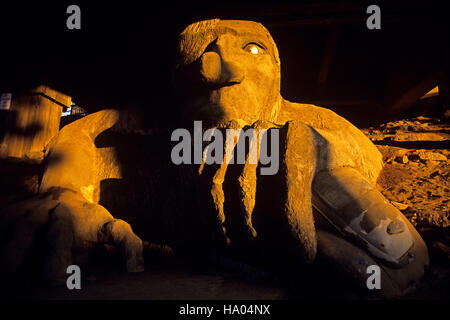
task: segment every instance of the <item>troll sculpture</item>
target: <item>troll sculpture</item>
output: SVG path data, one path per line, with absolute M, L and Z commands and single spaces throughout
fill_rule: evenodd
M 382 288 L 386 296 L 402 293 L 421 278 L 428 263 L 428 254 L 424 242 L 407 219 L 375 189 L 376 180 L 382 168 L 382 157 L 376 147 L 357 128 L 330 110 L 311 105 L 288 102 L 280 96 L 280 62 L 276 45 L 266 28 L 256 22 L 212 19 L 191 24 L 180 34 L 179 58 L 173 71 L 174 105 L 180 106 L 176 125 L 191 128 L 194 120 L 201 120 L 205 128 L 254 128 L 280 132 L 279 157 L 280 168 L 275 175 L 260 175 L 258 163 L 228 164 L 174 165 L 170 158 L 170 128 L 139 130 L 138 120 L 123 112 L 104 110 L 88 116 L 64 127 L 47 148 L 46 158 L 48 163 L 40 185 L 40 193 L 33 198 L 15 204 L 1 211 L 0 222 L 6 239 L 1 253 L 3 268 L 10 271 L 17 269 L 26 258 L 38 234 L 44 234 L 46 255 L 46 276 L 54 280 L 64 278 L 66 266 L 78 261 L 96 244 L 110 242 L 122 251 L 129 272 L 141 271 L 144 267 L 143 253 L 145 248 L 168 244 L 181 256 L 198 256 L 223 252 L 233 248 L 245 257 L 253 257 L 256 261 L 269 260 L 275 264 L 299 266 L 314 263 L 319 259 L 352 279 L 357 286 L 366 287 L 367 266 L 380 265 Z

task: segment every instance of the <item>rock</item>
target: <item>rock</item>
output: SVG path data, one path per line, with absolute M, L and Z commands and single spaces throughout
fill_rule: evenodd
M 404 156 L 397 156 L 395 159 L 396 162 L 404 164 L 408 163 L 409 160 L 407 155 L 402 155 Z
M 373 141 L 382 141 L 387 142 L 387 144 L 399 142 L 428 142 L 432 141 L 439 142 L 437 141 L 443 142 L 450 139 L 450 135 L 446 129 L 446 125 L 441 123 L 439 119 L 434 119 L 422 117 L 417 118 L 395 121 L 380 125 L 377 127 L 372 127 L 362 131 Z
M 439 175 L 441 173 L 438 171 L 439 170 L 435 171 L 430 175 L 430 178 L 433 178 Z
M 411 161 L 410 160 L 409 165 L 415 168 L 417 168 L 421 165 L 417 162 Z
M 420 160 L 441 161 L 446 161 L 447 159 L 448 158 L 444 155 L 436 152 L 427 151 L 423 150 L 418 150 L 417 152 L 417 156 L 418 156 Z
M 393 201 L 390 202 L 401 211 L 406 210 L 409 206 L 409 205 Z
M 430 168 L 435 168 L 433 167 L 439 166 L 439 165 L 441 161 L 427 160 L 425 160 L 425 165 Z
M 395 134 L 392 138 L 392 140 L 397 141 L 443 141 L 448 139 L 450 135 L 444 133 L 424 132 L 413 132 L 415 133 L 407 132 L 400 132 L 400 131 L 395 133 Z
M 425 212 L 427 213 L 422 213 L 418 215 L 418 217 L 417 222 L 420 227 L 430 227 L 445 228 L 450 226 L 449 213 L 450 212 L 442 212 L 444 213 L 436 212 Z

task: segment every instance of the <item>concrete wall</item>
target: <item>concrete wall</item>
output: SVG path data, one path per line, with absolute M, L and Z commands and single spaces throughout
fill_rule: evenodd
M 29 158 L 39 160 L 43 158 L 43 152 L 45 147 L 49 142 L 59 131 L 60 120 L 63 106 L 70 106 L 71 101 L 71 97 L 41 85 L 32 90 L 28 93 L 18 94 L 13 94 L 10 110 L 2 110 L 1 117 L 5 125 L 0 140 L 0 158 L 12 157 L 21 158 Z

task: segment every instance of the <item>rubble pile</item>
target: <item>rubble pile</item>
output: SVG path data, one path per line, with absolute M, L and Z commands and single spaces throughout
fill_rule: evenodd
M 448 266 L 450 265 L 450 159 L 450 125 L 438 119 L 422 117 L 390 122 L 362 130 L 378 148 L 383 156 L 384 167 L 377 182 L 380 190 L 387 199 L 401 211 L 419 231 L 428 245 L 432 260 L 441 262 Z

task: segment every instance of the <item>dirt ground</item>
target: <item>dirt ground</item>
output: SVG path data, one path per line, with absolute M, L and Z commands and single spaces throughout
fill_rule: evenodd
M 378 187 L 385 197 L 401 211 L 418 230 L 428 246 L 430 257 L 430 271 L 424 278 L 422 288 L 408 297 L 425 299 L 430 298 L 450 298 L 450 292 L 450 159 L 450 123 L 435 119 L 419 117 L 416 118 L 391 122 L 363 130 L 366 135 L 376 144 L 383 156 L 384 168 L 378 180 Z
M 210 272 L 203 271 L 199 272 L 190 271 L 179 268 L 157 268 L 134 274 L 126 273 L 112 270 L 97 272 L 83 277 L 81 290 L 69 290 L 65 287 L 51 287 L 22 290 L 16 293 L 16 297 L 21 299 L 58 300 L 179 300 L 274 300 L 284 299 L 288 296 L 281 288 L 271 285 L 243 280 L 224 273 Z

